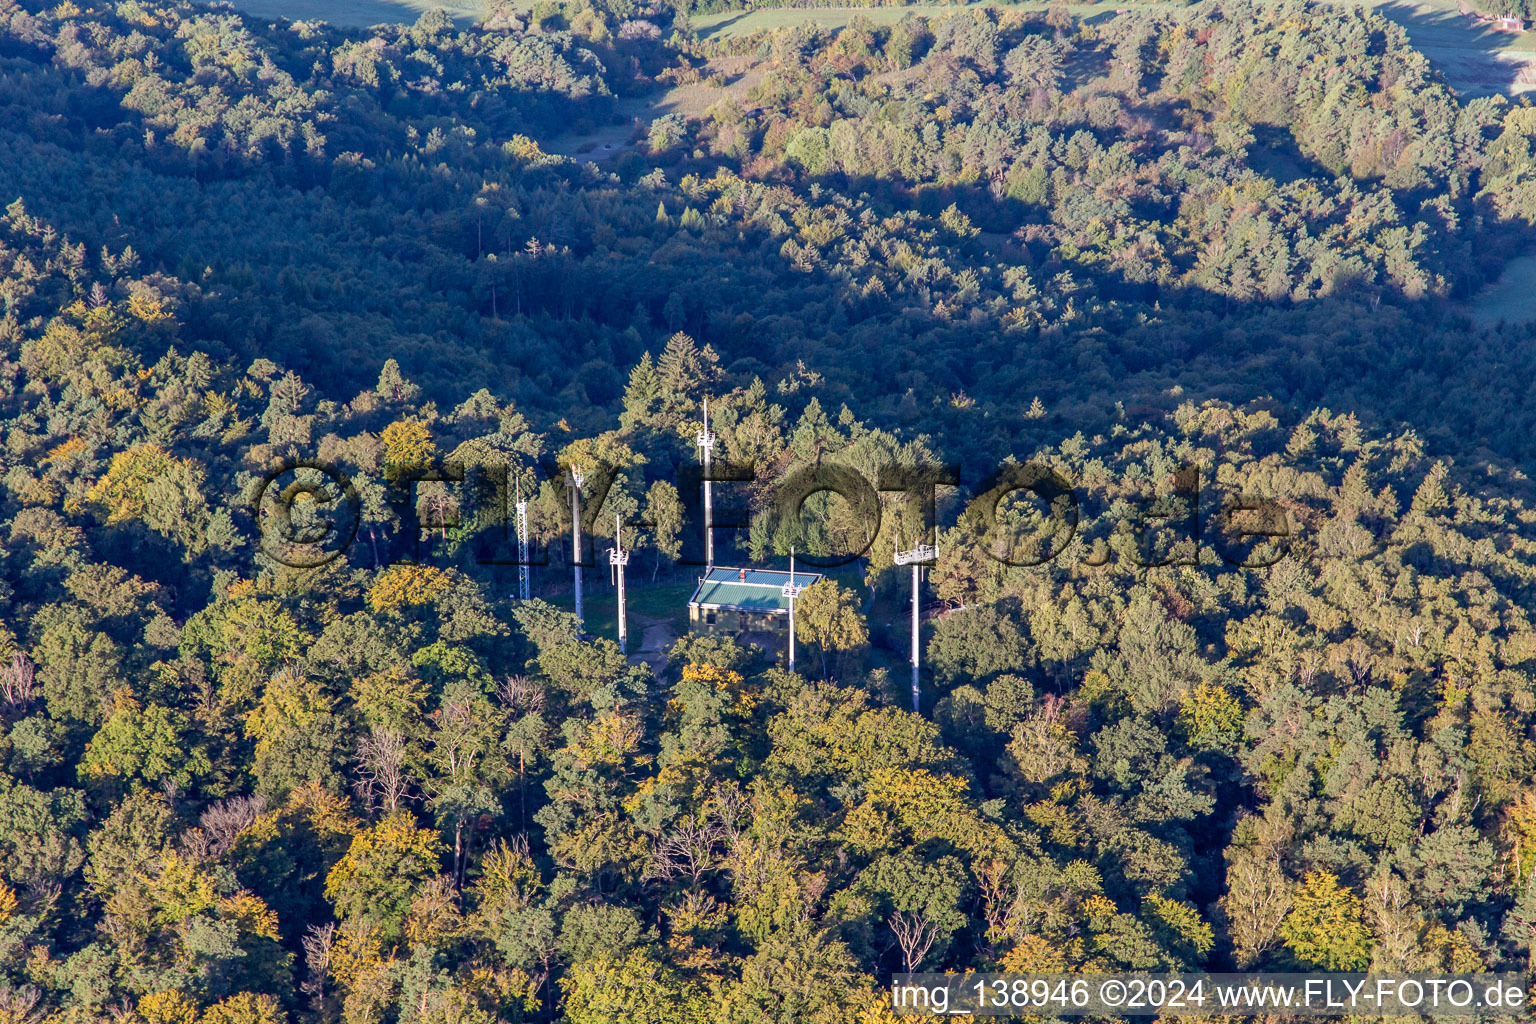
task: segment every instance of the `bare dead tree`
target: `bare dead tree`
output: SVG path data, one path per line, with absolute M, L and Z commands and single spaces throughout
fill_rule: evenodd
M 1378 941 L 1374 955 L 1382 957 L 1382 961 L 1395 966 L 1406 963 L 1417 947 L 1419 919 L 1411 907 L 1408 887 L 1401 875 L 1390 868 L 1379 872 L 1367 882 L 1365 904 L 1375 921 L 1375 931 Z
M 266 798 L 259 796 L 246 796 L 227 799 L 211 806 L 204 811 L 200 819 L 201 830 L 207 837 L 206 853 L 213 858 L 220 858 L 231 850 L 239 834 L 256 823 L 258 817 L 267 807 Z
M 357 756 L 358 778 L 354 786 L 360 800 L 371 809 L 378 809 L 387 815 L 397 810 L 409 795 L 410 779 L 405 770 L 406 744 L 403 734 L 376 725 L 359 743 Z
M 987 924 L 985 938 L 989 944 L 997 942 L 1007 935 L 1011 909 L 1018 902 L 1019 894 L 1017 885 L 1013 882 L 1007 864 L 997 859 L 984 865 L 977 873 L 982 902 L 983 916 Z
M 311 925 L 302 941 L 309 978 L 300 985 L 301 990 L 312 997 L 318 1005 L 324 998 L 325 983 L 330 975 L 332 952 L 335 940 L 336 923 L 332 922 L 323 926 Z
M 511 726 L 519 723 L 537 726 L 538 722 L 530 717 L 542 711 L 548 694 L 544 686 L 526 676 L 516 675 L 507 677 L 497 689 L 497 696 Z M 519 727 L 508 731 L 502 747 L 510 755 L 515 753 L 517 760 L 520 823 L 526 828 L 528 758 L 530 743 L 539 729 L 527 729 Z
M 455 508 L 447 496 L 441 490 L 428 495 L 424 503 L 422 526 L 426 530 L 437 529 L 440 539 L 447 540 L 447 527 L 456 525 Z
M 723 839 L 728 848 L 734 848 L 738 844 L 741 835 L 750 824 L 751 816 L 751 809 L 746 798 L 739 787 L 733 784 L 720 784 L 715 787 L 710 800 L 711 813 L 717 817 L 724 832 Z
M 215 858 L 212 852 L 212 841 L 208 834 L 200 827 L 191 827 L 180 837 L 179 844 L 182 854 L 194 862 L 202 862 Z
M 546 698 L 546 691 L 542 685 L 526 676 L 508 676 L 498 688 L 497 695 L 504 708 L 519 714 L 526 714 L 543 710 Z
M 1310 689 L 1314 682 L 1316 676 L 1323 666 L 1325 655 L 1316 649 L 1306 649 L 1299 655 L 1297 669 L 1298 677 L 1304 687 Z
M 133 1024 L 143 1019 L 138 1015 L 136 1006 L 126 995 L 121 997 L 118 1001 L 107 1006 L 108 1019 L 114 1024 Z
M 1234 944 L 1234 959 L 1239 967 L 1245 969 L 1258 960 L 1277 940 L 1280 926 L 1292 906 L 1291 891 L 1279 866 L 1278 853 L 1270 856 L 1248 855 L 1237 857 L 1228 873 L 1228 892 L 1221 903 Z
M 45 918 L 59 902 L 62 894 L 63 884 L 58 877 L 43 878 L 35 877 L 25 882 L 21 896 L 22 901 L 31 914 L 39 918 Z
M 18 712 L 26 710 L 35 698 L 35 666 L 27 656 L 18 651 L 14 653 L 9 664 L 0 667 L 0 700 L 4 701 L 8 710 Z
M 727 829 L 716 815 L 708 815 L 702 819 L 689 817 L 658 840 L 653 850 L 650 874 L 666 881 L 683 875 L 689 879 L 689 888 L 697 890 L 704 874 L 720 864 L 723 858 L 722 847 L 728 837 Z
M 1349 681 L 1358 686 L 1364 685 L 1370 680 L 1375 661 L 1375 657 L 1369 646 L 1355 636 L 1349 641 L 1331 651 L 1329 660 L 1349 673 Z
M 476 710 L 474 696 L 460 692 L 447 697 L 433 717 L 437 727 L 432 738 L 432 756 L 446 776 L 455 779 L 472 776 L 477 763 L 484 755 L 485 751 L 476 734 Z
M 927 953 L 938 936 L 938 926 L 920 911 L 908 912 L 898 911 L 892 914 L 888 923 L 903 953 L 906 972 L 911 973 Z
M 432 717 L 436 726 L 432 736 L 431 758 L 439 772 L 433 796 L 440 796 L 452 786 L 473 784 L 479 764 L 497 752 L 483 741 L 482 721 L 475 697 L 465 692 L 458 692 L 446 698 Z M 452 876 L 462 888 L 467 863 L 466 828 L 473 835 L 475 813 L 462 806 L 453 823 L 453 855 Z
M 40 1006 L 41 992 L 36 986 L 26 985 L 19 988 L 0 987 L 0 1020 L 9 1024 L 36 1024 L 47 1016 L 46 1007 Z
M 117 1003 L 110 1003 L 106 1009 L 106 1017 L 114 1024 L 136 1024 L 144 1019 L 138 1013 L 138 1007 L 125 995 L 118 996 Z

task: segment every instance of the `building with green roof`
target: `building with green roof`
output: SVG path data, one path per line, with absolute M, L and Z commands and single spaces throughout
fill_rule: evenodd
M 689 603 L 690 629 L 701 632 L 787 632 L 790 601 L 785 589 L 790 585 L 803 590 L 823 577 L 816 573 L 723 567 L 716 566 L 710 569 L 701 579 Z

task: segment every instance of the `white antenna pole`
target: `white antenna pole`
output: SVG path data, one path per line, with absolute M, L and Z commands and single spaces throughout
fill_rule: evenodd
M 703 401 L 703 428 L 697 436 L 697 444 L 702 449 L 703 485 L 706 555 L 706 570 L 713 568 L 712 495 L 712 487 L 710 479 L 711 454 L 715 441 L 715 435 L 709 430 L 707 397 Z
M 938 551 L 936 546 L 920 544 L 912 549 L 893 553 L 895 565 L 910 565 L 912 569 L 911 652 L 911 684 L 912 710 L 920 713 L 920 570 L 922 565 L 936 562 Z
M 618 642 L 622 653 L 627 655 L 627 630 L 625 596 L 625 568 L 631 553 L 623 549 L 622 541 L 622 528 L 621 517 L 616 513 L 615 549 L 610 553 L 610 562 L 616 571 L 617 581 L 618 631 Z
M 915 562 L 912 566 L 911 630 L 911 643 L 910 656 L 912 677 L 911 682 L 911 692 L 914 712 L 920 711 L 920 685 L 919 681 L 920 667 L 920 567 Z
M 788 666 L 790 671 L 794 671 L 795 655 L 795 621 L 794 608 L 797 591 L 794 585 L 794 551 L 792 547 L 790 562 L 789 608 Z
M 574 611 L 579 623 L 584 620 L 581 553 L 580 496 L 580 489 L 584 482 L 584 475 L 573 466 L 569 476 L 571 484 L 571 496 L 573 515 L 573 549 L 572 560 L 574 584 Z
M 526 604 L 530 599 L 530 577 L 527 502 L 521 498 L 519 482 L 517 493 L 516 513 L 518 536 L 518 549 L 519 599 Z
M 790 560 L 790 581 L 782 589 L 782 593 L 788 600 L 789 622 L 788 655 L 788 667 L 790 671 L 794 671 L 795 659 L 795 599 L 803 589 L 796 585 L 794 571 L 794 550 L 792 546 Z

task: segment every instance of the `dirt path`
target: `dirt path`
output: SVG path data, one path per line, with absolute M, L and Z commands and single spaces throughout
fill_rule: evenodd
M 677 636 L 672 624 L 665 620 L 631 614 L 641 632 L 641 641 L 637 650 L 628 657 L 632 664 L 646 663 L 650 665 L 654 674 L 659 678 L 665 669 L 667 661 L 667 652 L 676 640 Z

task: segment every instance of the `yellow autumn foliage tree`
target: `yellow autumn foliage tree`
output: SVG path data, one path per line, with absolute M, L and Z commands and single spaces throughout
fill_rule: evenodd
M 104 507 L 110 524 L 142 518 L 148 508 L 150 486 L 158 480 L 190 472 L 200 477 L 200 470 L 192 460 L 179 460 L 157 443 L 141 443 L 114 454 L 107 471 L 88 491 L 89 500 Z
M 719 693 L 728 695 L 732 703 L 732 710 L 741 715 L 749 715 L 756 705 L 759 695 L 756 689 L 746 685 L 742 673 L 717 665 L 688 663 L 684 666 L 681 675 L 681 684 L 699 683 L 709 687 Z M 676 702 L 675 697 L 669 706 Z
M 377 612 L 430 603 L 452 588 L 452 578 L 444 571 L 433 566 L 399 564 L 383 569 L 367 593 L 367 603 L 372 610 Z
M 636 950 L 622 957 L 608 954 L 576 964 L 559 982 L 565 997 L 565 1015 L 572 1024 L 636 1024 L 664 1020 L 687 1024 L 701 1024 L 710 1019 L 699 988 L 645 952 Z
M 260 897 L 246 890 L 220 900 L 221 915 L 238 923 L 244 932 L 275 941 L 281 941 L 277 916 Z
M 245 717 L 245 734 L 256 741 L 255 755 L 258 761 L 265 757 L 279 737 L 292 730 L 302 731 L 332 711 L 332 700 L 317 683 L 290 669 L 283 669 L 273 675 L 255 709 Z
M 941 837 L 983 863 L 1006 862 L 1013 857 L 1014 845 L 997 825 L 984 819 L 963 797 L 968 787 L 966 780 L 950 775 L 935 775 L 925 769 L 876 768 L 866 786 L 864 800 L 850 811 L 844 819 L 841 834 L 852 849 L 872 852 Z
M 1179 720 L 1189 738 L 1190 744 L 1198 749 L 1222 748 L 1236 743 L 1241 739 L 1244 720 L 1244 713 L 1240 703 L 1223 685 L 1202 681 L 1191 690 L 1183 691 L 1180 695 Z
M 137 1006 L 138 1015 L 148 1024 L 196 1024 L 200 1015 L 197 1003 L 183 992 L 172 990 L 148 993 L 139 999 Z
M 44 457 L 43 462 L 66 461 L 86 451 L 89 446 L 85 440 L 77 436 L 71 436 L 52 448 Z
M 388 479 L 400 479 L 408 473 L 428 466 L 437 455 L 437 448 L 426 425 L 416 420 L 397 420 L 384 428 L 379 437 L 383 447 L 384 476 Z
M 241 992 L 220 1001 L 207 1009 L 202 1016 L 201 1024 L 283 1024 L 287 1019 L 274 996 L 267 994 L 255 994 L 248 992 Z
M 1150 917 L 1160 922 L 1171 932 L 1188 945 L 1198 957 L 1204 957 L 1214 945 L 1214 935 L 1212 927 L 1202 919 L 1197 909 L 1190 905 L 1152 893 L 1146 898 L 1145 905 Z
M 419 886 L 439 873 L 442 850 L 441 840 L 435 831 L 419 828 L 410 813 L 398 812 L 355 835 L 346 853 L 327 875 L 324 895 L 333 903 L 339 916 L 347 918 L 365 917 L 375 921 L 386 936 L 393 937 L 399 934 Z
M 148 892 L 157 906 L 155 917 L 156 923 L 167 925 L 177 924 L 217 906 L 220 901 L 214 880 L 187 858 L 172 849 L 163 855 L 160 873 L 149 883 Z
M 1278 933 L 1300 963 L 1329 971 L 1362 971 L 1369 964 L 1374 938 L 1364 919 L 1363 904 L 1359 897 L 1330 872 L 1314 871 L 1307 875 L 1296 895 L 1291 910 L 1281 925 Z
M 1082 959 L 1082 939 L 1054 939 L 1039 934 L 1031 933 L 1023 936 L 1003 957 L 1000 965 L 1006 973 L 1063 973 L 1075 967 Z
M 1536 864 L 1536 793 L 1526 792 L 1514 802 L 1507 813 L 1503 834 L 1511 849 L 1511 863 L 1517 880 L 1523 880 Z

